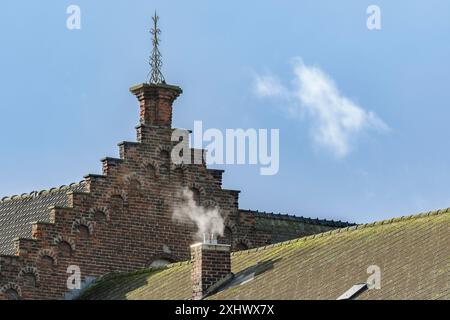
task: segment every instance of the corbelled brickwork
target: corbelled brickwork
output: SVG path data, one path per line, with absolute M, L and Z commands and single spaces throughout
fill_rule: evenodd
M 255 249 L 231 253 L 232 276 L 208 293 L 207 299 L 222 300 L 334 300 L 357 284 L 366 283 L 374 273 L 368 270 L 369 266 L 379 266 L 381 274 L 381 288 L 368 290 L 353 298 L 365 300 L 450 300 L 450 208 L 442 210 L 351 227 L 344 228 Z M 191 271 L 192 261 L 171 264 L 165 268 L 152 268 L 138 273 L 114 275 L 98 282 L 81 297 L 88 300 L 141 300 L 168 299 L 185 300 L 192 297 Z
M 182 261 L 190 258 L 190 245 L 195 242 L 196 227 L 189 221 L 182 223 L 174 222 L 172 218 L 173 206 L 181 203 L 178 195 L 181 188 L 190 188 L 194 193 L 199 204 L 206 207 L 218 207 L 226 218 L 226 230 L 221 242 L 231 244 L 234 250 L 259 246 L 342 227 L 348 224 L 272 215 L 239 210 L 238 203 L 239 191 L 222 189 L 222 171 L 208 169 L 204 163 L 189 165 L 174 165 L 171 161 L 171 152 L 175 142 L 171 142 L 172 130 L 172 104 L 181 92 L 180 88 L 167 85 L 153 85 L 143 84 L 130 89 L 137 96 L 141 110 L 140 124 L 137 128 L 137 142 L 123 142 L 119 144 L 120 159 L 108 158 L 103 159 L 103 175 L 87 175 L 83 182 L 69 187 L 0 201 L 0 275 L 0 299 L 64 299 L 69 291 L 67 284 L 69 266 L 79 266 L 83 282 L 114 272 L 130 272 L 148 267 L 154 263 Z

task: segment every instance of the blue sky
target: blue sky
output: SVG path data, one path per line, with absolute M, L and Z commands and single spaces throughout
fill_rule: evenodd
M 138 104 L 127 88 L 146 80 L 151 45 L 148 31 L 155 8 L 161 17 L 164 72 L 167 82 L 181 86 L 185 92 L 175 104 L 174 126 L 192 129 L 194 120 L 202 120 L 206 128 L 280 128 L 280 172 L 274 176 L 261 176 L 256 166 L 225 166 L 224 187 L 241 190 L 241 207 L 316 217 L 363 222 L 450 207 L 450 156 L 448 123 L 450 116 L 450 41 L 450 2 L 444 0 L 414 1 L 349 0 L 337 1 L 173 1 L 55 1 L 27 1 L 3 1 L 0 13 L 0 135 L 2 150 L 0 161 L 0 197 L 48 188 L 81 180 L 86 173 L 100 173 L 100 158 L 117 155 L 117 143 L 124 140 L 134 141 L 138 114 Z M 339 155 L 316 140 L 320 122 L 301 101 L 263 95 L 255 89 L 261 77 L 273 79 L 292 95 L 296 95 L 296 60 L 299 56 L 308 70 L 319 70 L 332 84 L 339 95 L 367 114 L 371 112 L 386 125 L 385 129 L 364 126 L 348 134 L 349 150 Z M 66 28 L 66 8 L 72 4 L 79 5 L 82 12 L 82 29 L 70 31 Z M 366 9 L 371 3 L 381 7 L 382 30 L 368 31 Z M 286 111 L 293 107 L 299 115 Z

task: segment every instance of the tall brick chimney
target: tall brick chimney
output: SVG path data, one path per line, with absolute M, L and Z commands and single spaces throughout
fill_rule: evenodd
M 172 124 L 172 107 L 173 103 L 182 92 L 181 87 L 164 84 L 150 84 L 144 83 L 133 87 L 129 90 L 136 96 L 140 103 L 140 123 L 143 125 L 165 127 L 170 128 Z
M 231 255 L 230 257 L 231 245 L 217 244 L 214 241 L 210 242 L 200 243 L 191 246 L 191 262 L 192 264 L 191 277 L 193 288 L 192 300 L 198 300 L 202 299 L 210 288 L 226 278 L 231 274 Z

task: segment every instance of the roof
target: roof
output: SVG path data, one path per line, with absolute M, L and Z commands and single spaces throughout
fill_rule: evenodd
M 232 253 L 232 271 L 237 278 L 260 266 L 265 266 L 253 274 L 253 279 L 234 286 L 226 286 L 208 298 L 229 300 L 242 299 L 336 299 L 357 284 L 366 283 L 369 276 L 367 272 L 368 267 L 374 265 L 381 268 L 381 289 L 364 291 L 356 299 L 450 299 L 450 209 L 399 218 L 380 222 L 334 230 L 329 232 L 255 249 Z M 82 299 L 189 299 L 191 295 L 190 262 L 183 262 L 170 265 L 164 268 L 144 270 L 131 274 L 117 274 L 109 275 L 101 279 L 84 293 Z
M 66 206 L 68 203 L 68 192 L 77 191 L 84 191 L 85 187 L 84 183 L 79 183 L 48 190 L 4 198 L 0 202 L 0 255 L 14 255 L 14 239 L 19 238 L 31 238 L 32 234 L 32 222 L 50 222 L 50 207 L 59 206 Z

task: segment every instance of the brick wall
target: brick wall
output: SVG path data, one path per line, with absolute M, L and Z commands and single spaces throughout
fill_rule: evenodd
M 238 210 L 239 191 L 222 189 L 222 171 L 208 169 L 205 164 L 187 165 L 173 165 L 170 160 L 170 154 L 174 144 L 171 140 L 172 129 L 171 123 L 172 103 L 181 91 L 175 87 L 142 85 L 131 89 L 137 95 L 141 109 L 141 120 L 137 130 L 137 142 L 124 142 L 119 144 L 120 159 L 106 158 L 102 160 L 103 175 L 86 175 L 84 182 L 86 192 L 70 192 L 67 207 L 52 207 L 50 223 L 33 223 L 33 239 L 19 239 L 15 240 L 16 256 L 0 256 L 0 299 L 63 299 L 67 293 L 67 268 L 72 265 L 79 266 L 83 282 L 113 272 L 129 272 L 148 267 L 154 262 L 163 260 L 172 262 L 190 259 L 190 245 L 196 242 L 196 227 L 188 221 L 182 224 L 172 221 L 172 207 L 180 202 L 176 194 L 184 187 L 192 189 L 198 194 L 200 204 L 204 206 L 218 206 L 226 218 L 226 235 L 221 241 L 230 243 L 234 250 L 261 246 L 278 241 L 279 230 L 276 224 L 271 226 L 260 221 L 287 221 L 282 217 L 262 215 L 258 213 Z M 288 232 L 284 235 L 286 239 L 328 230 L 335 227 L 301 222 L 299 228 Z

